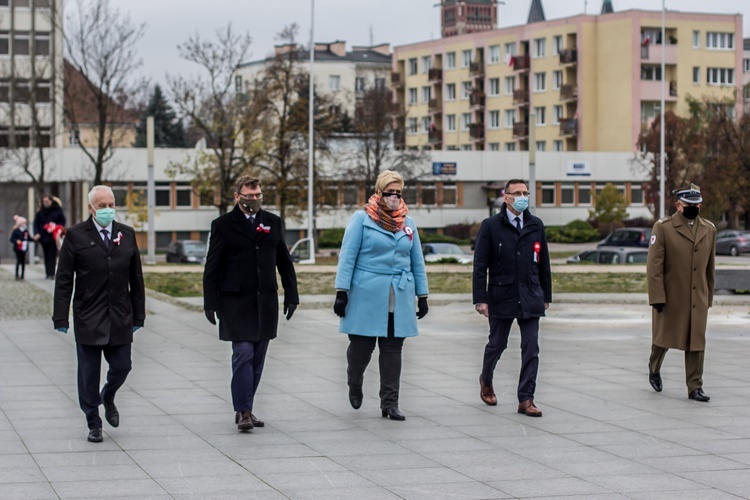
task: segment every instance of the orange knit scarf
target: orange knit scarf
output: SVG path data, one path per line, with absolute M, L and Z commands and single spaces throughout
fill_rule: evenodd
M 408 209 L 403 199 L 400 199 L 400 205 L 394 210 L 390 210 L 385 203 L 377 193 L 371 196 L 365 208 L 366 213 L 381 227 L 388 231 L 397 232 L 403 229 Z

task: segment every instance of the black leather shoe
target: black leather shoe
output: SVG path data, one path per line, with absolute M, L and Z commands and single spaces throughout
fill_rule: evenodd
M 119 426 L 119 413 L 113 401 L 112 403 L 103 403 L 104 408 L 105 412 L 105 419 L 111 426 L 115 428 Z
M 387 417 L 391 419 L 391 420 L 404 421 L 405 417 L 396 406 L 392 408 L 382 409 L 382 417 Z
M 662 381 L 660 374 L 661 373 L 650 373 L 649 376 L 649 381 L 653 389 L 657 392 L 661 392 L 663 388 Z
M 90 442 L 95 443 L 99 443 L 103 441 L 102 430 L 103 429 L 97 428 L 93 428 L 95 429 L 90 429 L 87 439 Z
M 358 409 L 361 407 L 363 400 L 363 394 L 361 386 L 357 387 L 353 387 L 349 386 L 349 400 L 351 405 L 354 409 Z
M 702 389 L 703 388 L 700 388 L 693 391 L 689 394 L 689 399 L 695 400 L 701 402 L 708 402 L 711 398 L 705 394 Z

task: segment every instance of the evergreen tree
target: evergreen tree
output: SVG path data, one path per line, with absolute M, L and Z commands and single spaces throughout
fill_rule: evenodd
M 185 137 L 185 133 L 182 122 L 176 119 L 176 115 L 171 106 L 167 101 L 159 85 L 155 85 L 147 107 L 142 113 L 140 122 L 137 127 L 137 133 L 135 147 L 146 147 L 147 142 L 146 131 L 146 120 L 148 116 L 154 116 L 154 133 L 155 147 L 174 148 L 181 148 L 187 146 Z

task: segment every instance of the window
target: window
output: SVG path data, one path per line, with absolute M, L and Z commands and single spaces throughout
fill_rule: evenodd
M 451 115 L 446 115 L 446 130 L 450 132 L 455 132 L 456 130 L 456 115 L 454 114 L 449 114 Z
M 552 54 L 553 56 L 557 55 L 563 50 L 562 41 L 562 35 L 558 35 L 553 37 L 552 50 Z
M 557 152 L 562 152 L 564 149 L 562 140 L 554 140 L 553 143 L 553 150 Z
M 443 199 L 442 206 L 453 206 L 457 205 L 457 186 L 453 183 L 443 183 L 443 187 L 442 189 L 443 195 Z
M 707 83 L 710 85 L 734 85 L 734 69 L 730 68 L 707 68 Z
M 70 146 L 77 145 L 79 144 L 79 131 L 77 130 L 70 129 L 68 132 L 68 142 Z M 120 206 L 124 206 L 125 204 L 116 201 L 116 205 Z
M 14 55 L 30 55 L 30 40 L 28 31 L 16 31 L 13 36 L 13 49 Z
M 536 141 L 536 151 L 541 152 L 545 152 L 546 150 L 546 141 Z
M 349 182 L 343 184 L 342 188 L 343 200 L 343 204 L 346 206 L 353 206 L 358 204 L 358 199 L 359 187 L 357 184 L 347 183 Z
M 546 108 L 544 107 L 536 107 L 534 108 L 536 115 L 536 119 L 535 124 L 538 126 L 545 126 L 546 124 Z
M 434 206 L 437 205 L 437 190 L 435 184 L 427 184 L 423 183 L 421 187 L 421 191 L 422 205 Z
M 516 143 L 514 142 L 506 142 L 505 145 L 505 151 L 516 151 Z
M 539 39 L 534 39 L 533 44 L 533 50 L 532 54 L 533 58 L 542 58 L 546 56 L 546 38 L 541 38 Z
M 456 61 L 455 52 L 448 52 L 450 53 L 446 53 L 446 69 L 454 69 L 456 65 Z
M 554 105 L 553 108 L 553 121 L 551 122 L 555 125 L 558 125 L 563 117 L 563 106 L 561 105 Z
M 355 90 L 358 94 L 364 92 L 366 84 L 365 83 L 365 78 L 361 77 L 355 77 Z
M 455 101 L 456 97 L 456 87 L 455 83 L 450 83 L 446 85 L 446 100 L 449 101 Z
M 422 89 L 422 102 L 425 103 L 429 103 L 431 96 L 431 87 L 429 86 L 423 86 Z
M 541 199 L 543 205 L 555 205 L 555 183 L 543 183 L 542 186 L 542 201 Z
M 472 146 L 469 144 L 465 144 L 461 146 L 461 150 L 466 151 L 472 151 Z
M 427 74 L 431 68 L 431 56 L 423 56 L 422 59 L 422 72 L 423 74 Z
M 381 77 L 382 78 L 375 78 L 374 83 L 374 87 L 377 89 L 385 89 L 386 87 L 386 79 Z
M 422 117 L 421 124 L 421 132 L 424 133 L 428 133 L 430 129 L 431 119 L 428 115 L 427 117 Z
M 561 188 L 561 205 L 573 205 L 575 201 L 574 199 L 575 187 L 575 183 L 562 183 Z
M 9 55 L 9 45 L 10 47 L 9 38 L 9 31 L 0 31 L 0 55 Z
M 472 52 L 469 48 L 469 50 L 463 50 L 462 53 L 462 67 L 467 68 L 465 67 L 469 67 L 472 61 Z
M 0 102 L 10 102 L 10 81 L 7 79 L 0 79 Z
M 692 71 L 693 76 L 692 80 L 694 84 L 700 84 L 700 68 L 698 67 L 693 67 L 693 73 Z
M 34 54 L 37 56 L 50 56 L 50 32 L 36 32 L 34 35 Z
M 700 48 L 700 31 L 696 30 L 695 30 L 691 33 L 693 33 L 692 38 L 692 44 L 693 48 Z
M 193 190 L 191 184 L 185 184 L 179 183 L 176 185 L 175 198 L 175 207 L 192 208 L 192 196 Z
M 472 122 L 472 117 L 471 113 L 462 113 L 461 118 L 461 129 L 464 131 L 468 130 Z
M 461 99 L 464 100 L 468 100 L 472 89 L 472 85 L 470 81 L 465 81 L 467 82 L 462 82 L 462 95 Z
M 562 87 L 563 83 L 563 74 L 562 70 L 555 70 L 557 71 L 553 71 L 553 90 L 558 90 Z
M 734 50 L 734 34 L 732 33 L 706 32 L 706 48 L 716 50 Z
M 0 0 L 0 7 L 9 7 L 9 0 Z
M 454 145 L 449 145 L 447 148 L 448 151 L 457 151 L 459 150 L 458 146 Z
M 661 81 L 661 67 L 658 65 L 641 65 L 641 80 L 650 81 Z
M 514 125 L 515 117 L 515 109 L 508 109 L 510 110 L 505 110 L 505 128 L 512 129 Z
M 546 91 L 546 75 L 545 71 L 540 73 L 534 73 L 534 92 L 541 92 Z
M 235 91 L 238 95 L 242 93 L 242 76 L 236 74 L 235 79 Z
M 513 95 L 515 88 L 515 76 L 508 76 L 504 78 L 504 94 L 507 95 Z
M 402 190 L 403 195 L 403 199 L 405 203 L 409 206 L 416 206 L 417 202 L 418 189 L 416 184 L 409 183 L 405 185 L 403 191 Z
M 13 5 L 16 8 L 28 8 L 30 5 L 30 0 L 14 0 Z
M 750 73 L 750 58 L 744 58 L 743 61 L 743 72 L 746 73 Z
M 644 196 L 643 185 L 631 184 L 631 205 L 642 204 L 644 203 Z
M 30 81 L 26 79 L 20 79 L 20 78 L 15 81 L 14 99 L 16 102 L 27 103 L 30 101 L 30 96 L 31 92 L 30 85 Z
M 48 80 L 39 80 L 36 84 L 35 95 L 35 99 L 37 103 L 47 103 L 51 102 L 51 82 Z
M 661 44 L 661 29 L 644 29 L 641 33 L 641 40 L 642 44 Z
M 497 96 L 501 93 L 500 92 L 499 86 L 500 88 L 499 78 L 490 78 L 489 81 L 489 95 L 492 96 Z
M 340 90 L 340 76 L 338 75 L 329 75 L 329 90 L 333 91 L 337 91 Z
M 505 49 L 506 59 L 511 56 L 517 55 L 516 54 L 516 44 L 517 43 L 514 42 L 510 43 L 506 43 L 505 45 Z
M 414 134 L 418 133 L 418 119 L 414 117 L 412 117 L 408 119 L 408 133 L 410 134 Z
M 499 129 L 500 127 L 500 112 L 496 110 L 494 110 L 489 112 L 489 128 L 492 129 Z
M 418 92 L 417 88 L 409 88 L 408 91 L 408 103 L 409 105 L 413 105 L 417 103 L 418 96 Z
M 418 63 L 417 58 L 410 58 L 408 61 L 408 73 L 409 75 L 413 75 L 417 74 L 418 70 Z
M 500 51 L 500 46 L 498 45 L 494 45 L 489 47 L 489 63 L 492 64 L 499 63 L 501 58 Z
M 169 182 L 156 182 L 155 187 L 155 206 L 160 207 L 171 207 L 171 187 Z M 144 199 L 144 205 L 146 204 L 146 200 Z
M 499 151 L 500 149 L 500 143 L 489 143 L 489 150 L 492 151 Z
M 33 0 L 33 3 L 36 8 L 50 8 L 50 0 Z

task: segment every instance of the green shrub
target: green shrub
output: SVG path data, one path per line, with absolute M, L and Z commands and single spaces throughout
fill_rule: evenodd
M 420 231 L 419 234 L 421 243 L 454 243 L 460 245 L 468 245 L 470 241 L 463 239 L 455 238 L 450 236 L 437 234 L 438 233 L 429 233 Z
M 562 243 L 583 243 L 597 241 L 602 238 L 598 231 L 591 226 L 588 222 L 581 220 L 574 220 L 561 228 L 556 226 L 546 227 L 546 234 L 549 242 Z
M 340 248 L 342 241 L 344 233 L 344 228 L 335 228 L 331 229 L 322 230 L 318 240 L 318 246 L 321 248 Z

